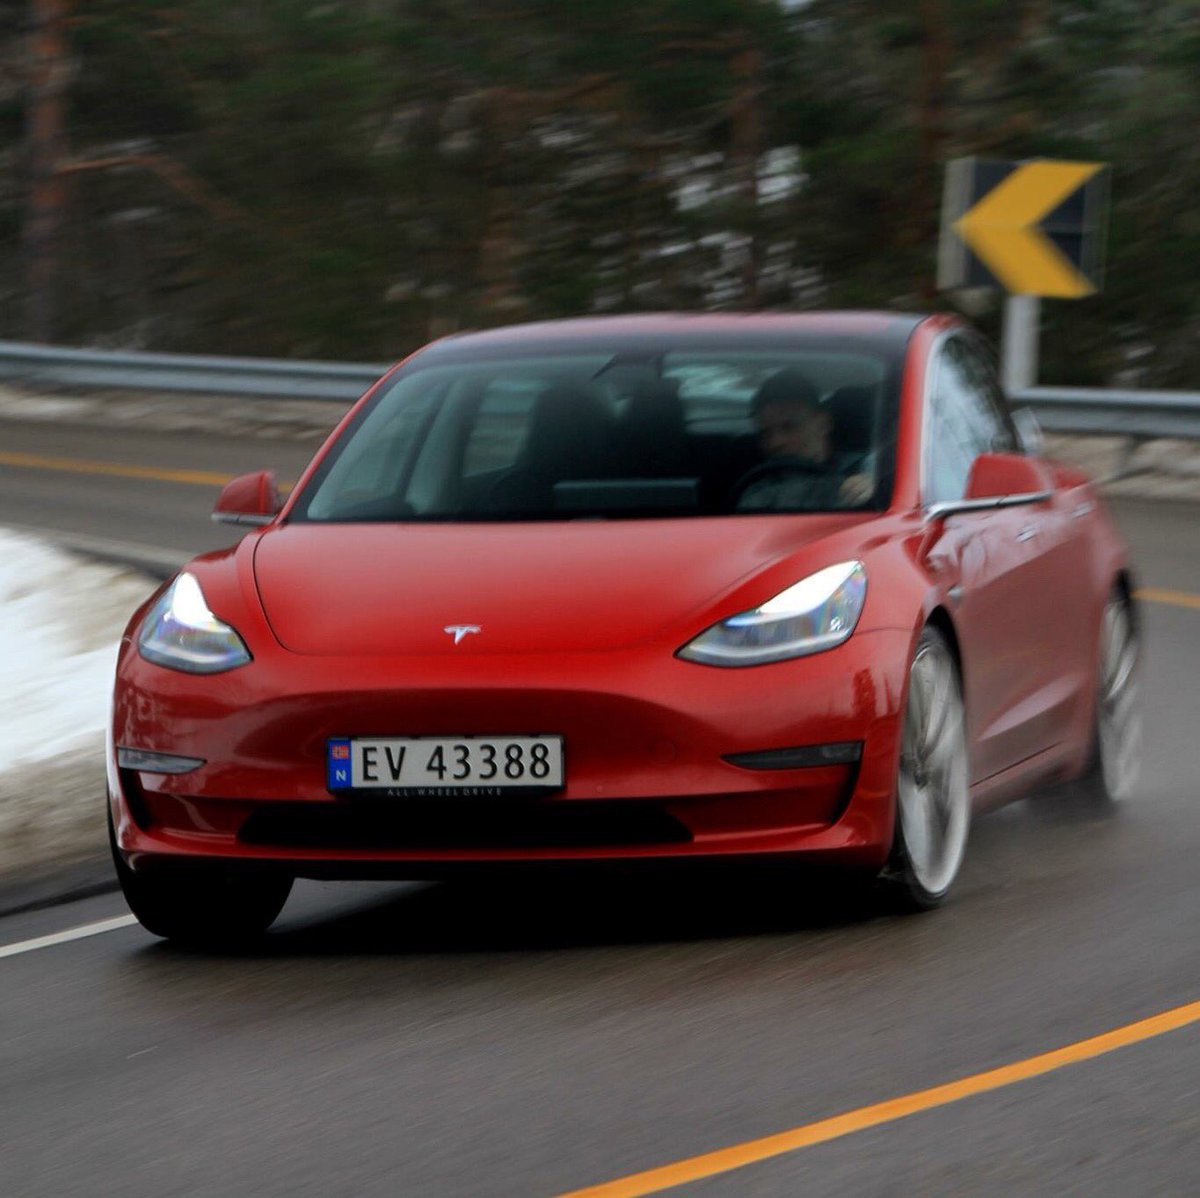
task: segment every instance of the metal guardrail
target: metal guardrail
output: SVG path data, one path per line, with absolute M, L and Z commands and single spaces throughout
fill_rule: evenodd
M 383 365 L 353 364 L 64 348 L 0 341 L 0 380 L 36 385 L 81 388 L 153 390 L 220 395 L 238 395 L 246 398 L 354 401 L 388 369 Z
M 152 390 L 271 399 L 354 401 L 386 371 L 385 365 L 297 361 L 62 348 L 0 341 L 0 380 L 44 386 L 83 388 Z M 1051 432 L 1123 435 L 1135 439 L 1170 437 L 1200 439 L 1200 393 L 1045 387 L 1035 387 L 1012 395 L 1013 406 L 1030 406 L 1044 429 Z
M 1200 393 L 1077 388 L 1035 387 L 1010 396 L 1013 407 L 1031 407 L 1045 431 L 1061 433 L 1122 435 L 1136 440 L 1159 438 L 1200 439 Z

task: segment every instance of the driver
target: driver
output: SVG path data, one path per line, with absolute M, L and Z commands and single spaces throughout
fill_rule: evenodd
M 765 379 L 754 398 L 753 407 L 760 447 L 767 461 L 755 468 L 737 500 L 738 510 L 826 510 L 855 506 L 869 500 L 875 487 L 873 477 L 865 468 L 864 454 L 835 454 L 831 441 L 832 423 L 830 412 L 822 407 L 815 386 L 798 370 L 786 368 Z

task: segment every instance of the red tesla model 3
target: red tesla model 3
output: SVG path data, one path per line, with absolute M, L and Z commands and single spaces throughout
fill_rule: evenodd
M 279 913 L 295 877 L 434 877 L 468 866 L 631 859 L 748 859 L 819 862 L 870 873 L 907 906 L 932 907 L 948 893 L 963 859 L 971 813 L 1045 782 L 1083 778 L 1099 798 L 1118 798 L 1134 786 L 1139 754 L 1137 622 L 1125 549 L 1083 474 L 1038 456 L 1012 422 L 985 347 L 956 319 L 861 313 L 757 316 L 644 316 L 544 323 L 451 337 L 417 352 L 386 375 L 341 422 L 282 506 L 268 473 L 229 483 L 215 517 L 256 527 L 236 547 L 199 557 L 133 615 L 120 647 L 108 764 L 109 813 L 116 867 L 131 909 L 151 932 L 182 939 L 225 940 L 261 933 Z

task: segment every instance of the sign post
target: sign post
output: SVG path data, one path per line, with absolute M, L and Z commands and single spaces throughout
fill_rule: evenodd
M 1037 384 L 1040 297 L 1079 299 L 1097 292 L 1103 276 L 1103 239 L 1109 175 L 1104 164 L 1040 160 L 1018 163 L 966 158 L 947 164 L 938 266 L 938 287 L 944 289 L 971 287 L 1006 291 L 1001 343 L 1003 384 L 1010 393 Z
M 1001 382 L 1006 393 L 1011 394 L 1030 388 L 1036 384 L 1038 371 L 1040 300 L 1036 295 L 1007 295 L 1004 302 L 1001 337 Z

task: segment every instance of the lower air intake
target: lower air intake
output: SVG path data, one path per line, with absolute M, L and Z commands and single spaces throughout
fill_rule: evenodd
M 685 825 L 649 801 L 592 802 L 580 801 L 498 805 L 443 801 L 433 805 L 395 799 L 387 804 L 371 801 L 356 803 L 273 803 L 247 817 L 238 839 L 248 845 L 340 850 L 434 850 L 541 849 L 676 844 L 693 839 Z

